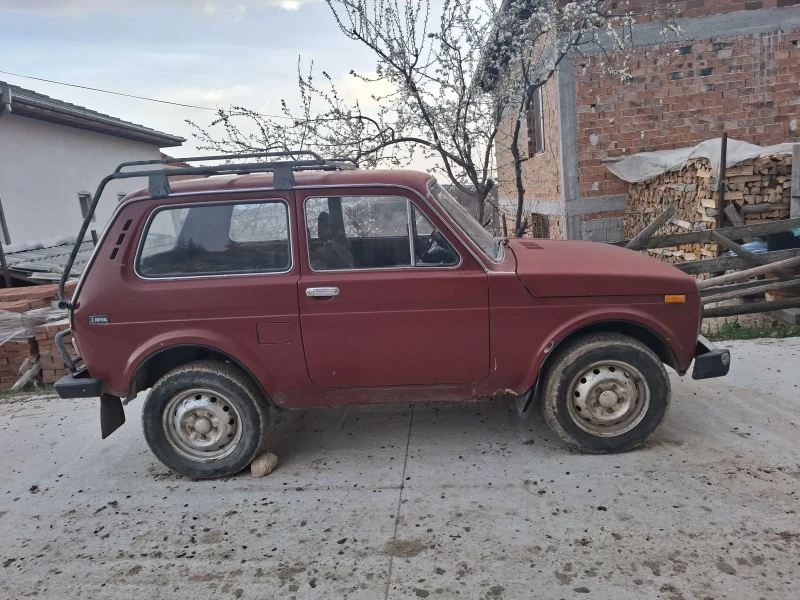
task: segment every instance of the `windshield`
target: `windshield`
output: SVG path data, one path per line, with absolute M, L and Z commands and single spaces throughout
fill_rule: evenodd
M 502 254 L 502 246 L 498 240 L 482 227 L 478 221 L 439 184 L 433 179 L 429 185 L 429 191 L 448 214 L 459 226 L 470 239 L 492 260 L 496 262 L 501 260 Z

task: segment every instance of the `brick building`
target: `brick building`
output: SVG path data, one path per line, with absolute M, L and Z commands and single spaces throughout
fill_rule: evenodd
M 555 76 L 542 89 L 534 110 L 528 119 L 524 169 L 526 195 L 525 210 L 533 216 L 534 236 L 607 241 L 621 240 L 627 185 L 610 173 L 606 164 L 634 153 L 688 147 L 727 131 L 735 139 L 762 145 L 800 141 L 800 0 L 657 0 L 676 7 L 681 33 L 677 41 L 664 42 L 660 23 L 638 22 L 633 29 L 634 50 L 629 61 L 630 81 L 604 74 L 600 64 L 607 60 L 600 48 L 587 50 L 562 60 Z M 497 145 L 501 205 L 513 212 L 517 200 L 509 149 L 502 147 L 502 130 Z M 648 0 L 630 0 L 630 11 L 645 5 Z

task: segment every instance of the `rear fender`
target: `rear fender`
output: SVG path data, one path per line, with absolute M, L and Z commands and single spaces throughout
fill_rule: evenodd
M 125 368 L 123 379 L 126 384 L 126 390 L 131 391 L 135 385 L 137 372 L 148 359 L 164 351 L 185 346 L 201 347 L 226 356 L 235 364 L 249 374 L 267 399 L 269 397 L 266 391 L 272 381 L 272 376 L 265 371 L 263 361 L 253 352 L 249 352 L 242 345 L 238 345 L 234 348 L 228 339 L 210 332 L 196 329 L 182 330 L 182 335 L 177 336 L 172 333 L 168 333 L 157 336 L 140 345 L 130 357 Z

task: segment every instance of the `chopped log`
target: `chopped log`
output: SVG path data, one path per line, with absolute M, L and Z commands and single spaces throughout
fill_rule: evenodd
M 780 281 L 774 280 L 769 283 L 762 283 L 762 285 L 746 289 L 727 291 L 703 298 L 703 303 L 706 304 L 728 300 L 730 299 L 782 289 L 793 288 L 800 286 L 800 278 L 795 278 L 788 281 Z
M 698 290 L 706 289 L 725 284 L 743 280 L 773 272 L 782 268 L 794 267 L 800 265 L 800 256 L 796 256 L 788 259 L 745 270 L 727 274 L 721 276 L 698 282 Z
M 760 236 L 792 230 L 800 226 L 800 218 L 779 221 L 771 221 L 767 223 L 727 228 L 719 230 L 727 238 L 733 240 L 740 240 L 748 236 Z M 644 248 L 663 248 L 685 244 L 712 243 L 711 230 L 669 235 L 651 238 L 646 244 Z
M 800 308 L 800 297 L 795 299 L 776 301 L 750 302 L 739 305 L 709 308 L 702 311 L 702 318 L 710 318 L 734 316 L 738 315 L 768 312 L 787 309 Z
M 631 250 L 640 250 L 648 240 L 653 236 L 656 231 L 662 227 L 665 223 L 671 219 L 675 212 L 674 206 L 670 206 L 657 217 L 628 243 L 625 247 Z
M 727 238 L 717 231 L 712 231 L 711 234 L 714 240 L 723 247 L 741 257 L 753 265 L 757 266 L 767 264 L 758 254 L 753 253 L 732 241 Z M 782 269 L 778 269 L 774 272 L 783 280 L 792 279 L 794 274 Z

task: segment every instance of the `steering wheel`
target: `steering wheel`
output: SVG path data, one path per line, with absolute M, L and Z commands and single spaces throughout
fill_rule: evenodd
M 428 240 L 424 249 L 420 254 L 420 261 L 425 262 L 424 258 L 433 248 L 437 241 L 437 239 L 444 239 L 439 231 L 440 230 L 434 230 L 430 235 Z

